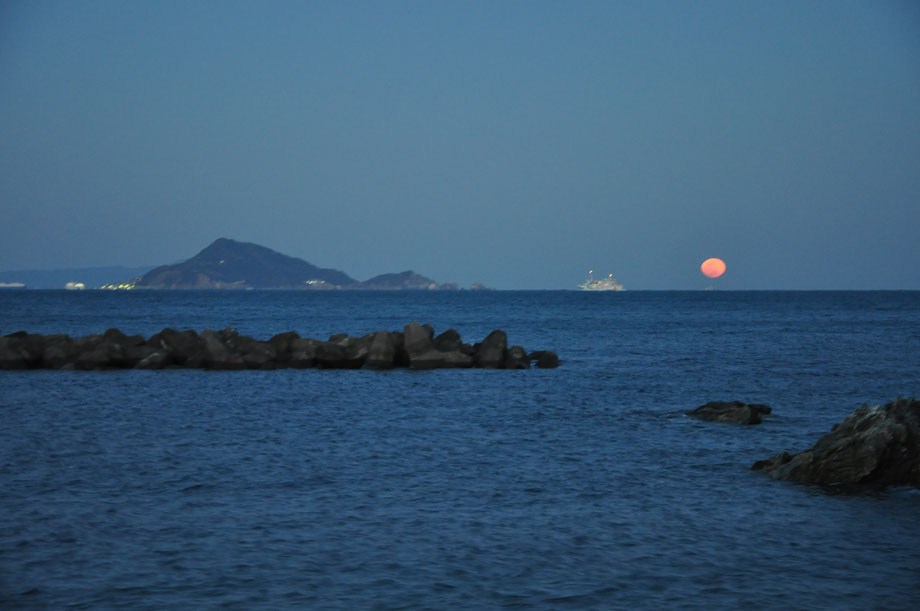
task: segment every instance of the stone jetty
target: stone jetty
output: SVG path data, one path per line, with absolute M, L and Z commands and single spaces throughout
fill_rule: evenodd
M 270 370 L 284 368 L 357 369 L 389 369 L 401 367 L 415 369 L 466 368 L 503 369 L 527 369 L 533 364 L 541 369 L 558 367 L 559 359 L 554 352 L 545 350 L 528 352 L 521 346 L 508 346 L 506 332 L 494 330 L 480 342 L 473 344 L 464 343 L 456 330 L 449 329 L 437 335 L 430 325 L 411 322 L 401 331 L 377 331 L 358 337 L 338 333 L 325 340 L 303 338 L 293 331 L 278 334 L 263 342 L 241 334 L 234 329 L 194 331 L 166 328 L 148 338 L 138 335 L 127 335 L 114 327 L 103 333 L 74 338 L 67 335 L 40 335 L 21 331 L 0 337 L 0 369 L 12 370 L 31 369 L 83 370 L 188 368 L 223 370 Z
M 839 422 L 810 448 L 794 455 L 784 452 L 755 463 L 751 468 L 762 471 L 774 479 L 821 485 L 892 486 L 902 485 L 920 487 L 920 400 L 913 398 L 900 398 L 883 406 L 864 405 Z

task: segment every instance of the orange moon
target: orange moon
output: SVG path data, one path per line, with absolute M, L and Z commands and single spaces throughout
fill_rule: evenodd
M 722 275 L 726 270 L 726 266 L 725 262 L 718 258 L 710 258 L 701 263 L 701 270 L 704 275 L 710 278 L 716 278 Z

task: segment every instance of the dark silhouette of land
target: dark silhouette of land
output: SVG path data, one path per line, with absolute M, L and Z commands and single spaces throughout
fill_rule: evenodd
M 456 288 L 456 285 L 442 285 L 433 280 L 410 271 L 380 275 L 361 283 L 340 270 L 321 268 L 301 259 L 284 255 L 261 245 L 220 238 L 190 259 L 182 263 L 158 267 L 141 276 L 135 283 L 136 288 L 153 289 L 290 289 L 427 290 Z
M 299 290 L 343 289 L 358 290 L 456 290 L 458 286 L 452 283 L 441 283 L 411 271 L 382 274 L 362 282 L 337 269 L 321 268 L 301 259 L 282 254 L 261 245 L 219 238 L 194 256 L 183 262 L 150 268 L 103 267 L 46 271 L 41 270 L 0 272 L 0 287 L 5 288 L 66 288 L 99 288 L 122 289 L 128 288 L 168 290 L 173 289 L 266 289 Z M 486 288 L 477 283 L 470 288 L 479 291 Z
M 303 260 L 285 255 L 259 245 L 220 238 L 193 257 L 182 263 L 158 267 L 141 276 L 136 283 L 136 288 L 165 289 L 281 289 L 335 287 L 357 284 L 356 280 L 339 270 L 319 268 Z

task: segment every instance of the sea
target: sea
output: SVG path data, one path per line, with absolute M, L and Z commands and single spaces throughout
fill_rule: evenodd
M 526 370 L 0 371 L 0 607 L 25 609 L 178 608 L 282 609 L 714 609 L 916 609 L 920 595 L 920 491 L 903 487 L 859 492 L 773 481 L 750 466 L 781 451 L 802 451 L 858 407 L 920 394 L 920 292 L 693 292 L 463 291 L 415 292 L 158 291 L 140 292 L 0 290 L 0 331 L 85 335 L 115 328 L 148 336 L 162 329 L 234 329 L 262 340 L 291 329 L 305 338 L 401 329 L 412 320 L 458 331 L 470 344 L 501 328 L 513 345 L 558 352 L 559 368 Z M 774 409 L 760 426 L 696 422 L 686 412 L 714 399 L 764 403 Z

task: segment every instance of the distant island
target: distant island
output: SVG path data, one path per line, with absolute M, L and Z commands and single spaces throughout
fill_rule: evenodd
M 339 270 L 319 268 L 303 260 L 287 256 L 260 245 L 220 238 L 186 261 L 181 263 L 157 267 L 139 277 L 133 284 L 138 289 L 281 289 L 339 287 L 357 284 L 356 280 Z
M 362 282 L 339 270 L 318 267 L 304 260 L 282 254 L 261 245 L 220 238 L 189 259 L 181 263 L 156 267 L 131 276 L 119 275 L 100 282 L 87 281 L 80 277 L 80 270 L 61 270 L 52 276 L 59 281 L 49 287 L 46 281 L 39 287 L 30 282 L 30 274 L 48 281 L 47 272 L 0 272 L 0 281 L 15 282 L 16 288 L 80 288 L 171 290 L 169 289 L 231 289 L 241 290 L 264 289 L 293 290 L 458 290 L 458 285 L 451 283 L 441 283 L 411 271 L 382 274 Z M 110 273 L 124 272 L 127 268 L 94 268 L 94 271 L 104 269 Z M 484 290 L 479 283 L 472 285 L 471 290 Z

